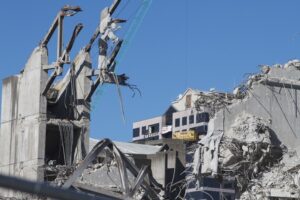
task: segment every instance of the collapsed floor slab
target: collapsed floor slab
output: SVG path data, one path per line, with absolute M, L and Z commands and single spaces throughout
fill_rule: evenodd
M 212 175 L 216 177 L 229 176 L 235 177 L 238 188 L 238 198 L 243 198 L 248 191 L 256 192 L 257 195 L 263 192 L 266 198 L 276 197 L 277 194 L 286 194 L 287 199 L 299 194 L 297 189 L 290 193 L 286 193 L 281 187 L 277 187 L 274 181 L 269 183 L 272 187 L 268 187 L 266 182 L 263 186 L 265 190 L 272 189 L 269 193 L 265 191 L 257 189 L 260 182 L 264 182 L 268 173 L 275 173 L 279 165 L 289 165 L 285 159 L 283 163 L 282 157 L 291 152 L 298 154 L 300 153 L 300 138 L 299 98 L 300 80 L 299 61 L 293 60 L 284 65 L 264 66 L 261 73 L 250 76 L 246 82 L 237 88 L 230 95 L 231 99 L 226 96 L 220 99 L 220 95 L 215 95 L 210 100 L 209 104 L 214 107 L 215 112 L 211 113 L 212 118 L 209 123 L 208 134 L 199 143 L 200 159 L 195 156 L 194 163 L 194 175 L 199 176 Z M 298 174 L 283 170 L 282 173 L 291 176 Z M 199 98 L 199 106 L 206 104 L 203 98 Z M 290 180 L 288 185 L 300 185 L 295 184 Z M 298 165 L 294 163 L 294 168 Z M 282 198 L 286 196 L 281 195 Z

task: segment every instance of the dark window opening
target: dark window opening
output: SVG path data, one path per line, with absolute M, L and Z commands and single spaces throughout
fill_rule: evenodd
M 142 129 L 142 134 L 145 135 L 147 134 L 147 131 L 146 126 L 143 126 Z
M 223 184 L 223 188 L 228 189 L 234 189 L 234 183 L 232 183 L 228 182 L 230 183 L 225 183 Z
M 162 137 L 165 138 L 172 138 L 172 132 L 170 132 L 163 134 Z
M 223 197 L 222 200 L 234 200 L 235 198 L 236 197 L 232 194 L 229 194 L 223 193 Z
M 183 126 L 187 125 L 187 117 L 183 117 L 182 120 L 182 124 Z
M 159 139 L 159 136 L 155 136 L 153 137 L 149 137 L 144 140 L 144 141 L 148 141 L 157 140 Z
M 157 124 L 149 125 L 149 133 L 158 133 L 160 128 L 160 127 L 159 123 L 155 123 Z
M 220 183 L 217 179 L 208 177 L 205 177 L 204 176 L 203 181 L 201 186 L 206 187 L 216 188 L 220 188 Z
M 209 114 L 207 113 L 198 113 L 196 116 L 196 123 L 207 122 L 209 121 Z
M 192 101 L 191 100 L 191 95 L 187 95 L 186 98 L 186 100 L 185 105 L 186 103 L 186 108 L 191 108 Z
M 176 118 L 178 119 L 175 119 L 175 127 L 179 127 L 180 125 L 180 118 Z
M 72 128 L 69 126 L 66 128 L 65 126 L 62 130 L 66 130 L 61 132 L 60 134 L 60 128 L 56 125 L 47 125 L 46 132 L 45 156 L 45 164 L 47 165 L 51 163 L 53 165 L 72 165 L 75 155 L 75 151 L 78 141 L 80 135 L 81 129 Z M 55 179 L 56 175 L 46 170 L 45 173 L 45 180 L 50 181 Z M 70 130 L 66 131 L 68 127 L 69 129 Z
M 140 128 L 134 128 L 133 131 L 133 137 L 139 137 L 140 133 Z
M 189 124 L 193 124 L 194 122 L 194 115 L 190 115 L 189 118 Z
M 208 133 L 207 132 L 207 125 L 203 125 L 205 126 L 199 126 L 194 128 L 194 129 L 196 132 L 196 133 L 200 134 L 200 135 Z
M 166 126 L 174 124 L 173 123 L 173 113 L 178 111 L 172 106 L 170 106 L 167 111 L 166 111 L 164 115 L 165 117 L 165 124 Z

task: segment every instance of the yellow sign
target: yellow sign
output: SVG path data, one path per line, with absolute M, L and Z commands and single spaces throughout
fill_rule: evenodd
M 198 139 L 198 134 L 194 132 L 196 131 L 192 130 L 189 130 L 191 131 L 186 131 L 173 133 L 172 138 L 173 139 L 177 139 L 187 141 L 197 141 Z

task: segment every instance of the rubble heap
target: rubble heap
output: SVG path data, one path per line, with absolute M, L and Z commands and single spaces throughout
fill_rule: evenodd
M 277 196 L 295 198 L 299 199 L 300 195 L 299 168 L 299 161 L 295 152 L 286 152 L 283 159 L 280 163 L 269 169 L 263 173 L 260 173 L 258 177 L 254 179 L 252 179 L 247 188 L 247 189 L 240 197 L 241 200 L 254 199 L 260 199 L 264 200 L 275 195 Z M 288 167 L 289 160 L 297 160 L 298 162 L 292 169 Z
M 284 199 L 300 197 L 299 176 L 300 163 L 297 156 L 300 152 L 300 142 L 298 134 L 300 130 L 299 109 L 299 103 L 298 103 L 300 84 L 299 78 L 300 74 L 300 60 L 293 60 L 283 65 L 275 65 L 271 66 L 265 65 L 261 67 L 261 73 L 250 75 L 247 80 L 235 89 L 232 94 L 228 94 L 216 92 L 206 93 L 201 94 L 196 103 L 198 110 L 205 106 L 211 108 L 211 118 L 209 122 L 207 135 L 200 140 L 194 155 L 193 170 L 194 179 L 198 179 L 205 176 L 212 176 L 220 179 L 227 177 L 234 177 L 236 181 L 236 199 L 259 199 L 282 198 Z
M 263 172 L 276 163 L 282 156 L 282 147 L 278 146 L 271 140 L 270 129 L 267 124 L 267 122 L 260 118 L 246 114 L 241 114 L 236 120 L 228 134 L 224 136 L 220 144 L 219 160 L 221 163 L 220 167 L 222 168 L 224 175 L 231 176 L 235 176 L 237 181 L 237 185 L 240 191 L 244 192 L 251 179 L 257 177 L 259 173 Z
M 234 100 L 234 95 L 232 94 L 216 92 L 207 92 L 209 93 L 204 92 L 200 92 L 199 96 L 195 103 L 196 110 L 198 111 L 202 111 L 203 108 L 210 108 L 210 113 L 209 113 L 211 117 L 214 116 L 215 112 L 226 106 L 231 105 L 233 100 Z

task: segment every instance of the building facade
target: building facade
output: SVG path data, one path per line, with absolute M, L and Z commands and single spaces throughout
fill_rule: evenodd
M 196 110 L 194 104 L 198 97 L 200 91 L 189 88 L 173 102 L 171 104 L 167 110 L 160 116 L 140 121 L 134 122 L 133 125 L 133 141 L 136 142 L 161 139 L 166 138 L 181 139 L 189 141 L 196 141 L 202 136 L 206 134 L 207 130 L 207 126 L 209 119 L 209 108 L 204 108 L 200 111 Z
M 201 92 L 201 91 L 189 88 L 183 94 L 178 96 L 176 100 L 172 102 L 168 109 L 160 116 L 136 122 L 133 123 L 133 142 L 138 143 L 153 144 L 157 144 L 157 142 L 170 140 L 177 141 L 181 140 L 181 141 L 185 142 L 186 153 L 185 154 L 185 178 L 187 183 L 185 194 L 185 199 L 194 199 L 233 200 L 235 197 L 234 180 L 223 180 L 221 181 L 212 177 L 206 177 L 194 179 L 191 181 L 190 176 L 192 176 L 193 166 L 193 161 L 195 152 L 191 146 L 196 143 L 204 136 L 206 135 L 210 118 L 210 113 L 212 113 L 209 107 L 201 107 L 196 109 L 195 103 L 198 99 L 200 95 L 210 95 L 212 92 Z

